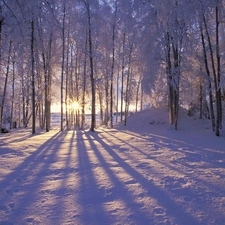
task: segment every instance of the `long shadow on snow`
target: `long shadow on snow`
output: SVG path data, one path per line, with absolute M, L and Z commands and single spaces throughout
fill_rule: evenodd
M 56 155 L 60 148 L 61 141 L 58 140 L 66 134 L 61 133 L 57 133 L 49 139 L 43 144 L 34 152 L 23 161 L 18 167 L 14 168 L 14 171 L 4 178 L 0 185 L 0 189 L 4 192 L 0 197 L 1 206 L 5 206 L 5 213 L 7 213 L 9 221 L 2 221 L 6 223 L 12 221 L 18 224 L 23 224 L 27 221 L 22 221 L 22 219 L 26 218 L 26 211 L 29 211 L 29 207 L 36 201 L 40 201 L 40 199 L 36 199 L 35 193 L 37 193 L 40 188 L 48 179 L 41 174 L 46 173 L 48 170 L 52 162 L 56 157 Z M 8 207 L 8 202 L 12 203 L 13 195 L 19 193 L 19 195 L 16 199 L 16 203 L 12 207 Z M 46 155 L 49 160 L 45 160 Z
M 160 181 L 167 185 L 171 183 L 171 187 L 168 186 L 170 193 L 171 191 L 178 198 L 184 195 L 191 200 L 195 202 L 199 199 L 203 198 L 205 202 L 204 206 L 211 206 L 216 212 L 217 210 L 211 200 L 217 197 L 221 197 L 225 195 L 225 190 L 223 186 L 219 186 L 208 178 L 208 174 L 206 173 L 204 178 L 201 173 L 201 170 L 215 168 L 224 168 L 224 163 L 219 163 L 215 161 L 219 159 L 224 159 L 224 152 L 217 149 L 205 148 L 200 145 L 194 145 L 195 141 L 191 143 L 186 142 L 181 139 L 176 140 L 166 137 L 159 135 L 150 134 L 149 143 L 157 143 L 157 147 L 155 145 L 153 146 L 157 148 L 157 152 L 161 152 L 165 148 L 169 148 L 172 154 L 179 155 L 179 154 L 186 155 L 181 158 L 177 160 L 170 161 L 170 157 L 166 158 L 158 156 L 154 157 L 155 151 L 148 150 L 142 154 L 152 159 L 160 165 L 168 167 L 168 173 L 163 175 L 167 176 Z M 221 173 L 219 174 L 216 169 L 210 172 L 215 175 L 211 175 L 214 181 L 216 179 L 221 183 L 224 179 L 224 175 Z M 181 182 L 186 182 L 186 180 L 191 181 L 192 185 L 194 181 L 194 187 L 188 187 L 183 188 L 177 186 L 177 183 Z M 172 175 L 175 172 L 179 172 L 182 178 L 177 179 L 170 175 L 170 170 Z M 109 132 L 106 133 L 110 136 L 116 138 L 125 144 L 126 142 L 119 138 L 114 136 Z M 125 132 L 139 139 L 139 134 L 133 134 L 133 132 Z M 225 221 L 224 214 L 220 214 L 219 219 Z M 134 147 L 134 151 L 142 152 L 139 148 Z M 170 190 L 176 184 L 175 190 Z M 127 145 L 133 147 L 128 142 Z M 210 218 L 206 218 L 205 222 Z M 218 175 L 221 177 L 218 179 Z M 207 190 L 211 190 L 210 192 Z
M 79 203 L 82 209 L 81 217 L 82 225 L 88 225 L 92 224 L 101 225 L 110 224 L 110 219 L 105 210 L 103 204 L 102 199 L 103 197 L 96 180 L 94 176 L 93 167 L 91 160 L 87 152 L 91 150 L 95 150 L 95 146 L 93 146 L 92 140 L 86 140 L 85 139 L 86 143 L 84 143 L 84 139 L 81 132 L 77 132 L 77 145 L 79 165 L 80 179 L 80 188 Z M 91 149 L 87 149 L 89 144 L 91 145 Z
M 112 187 L 108 190 L 110 194 L 105 196 L 103 195 L 104 202 L 109 202 L 116 201 L 118 200 L 123 202 L 123 204 L 127 207 L 124 209 L 119 209 L 121 210 L 125 210 L 126 212 L 124 216 L 124 212 L 118 212 L 122 214 L 118 218 L 117 219 L 115 214 L 112 218 L 114 224 L 115 223 L 121 222 L 121 216 L 126 217 L 123 220 L 125 224 L 152 224 L 153 220 L 149 217 L 149 215 L 142 211 L 141 208 L 142 207 L 141 203 L 138 203 L 134 200 L 132 195 L 129 190 L 125 187 L 124 183 L 120 180 L 112 169 L 109 164 L 104 158 L 102 154 L 108 154 L 108 148 L 110 148 L 110 146 L 106 145 L 104 147 L 99 140 L 99 137 L 95 134 L 87 133 L 86 136 L 87 136 L 91 146 L 91 148 L 94 152 L 101 166 L 109 177 L 111 182 L 113 183 L 113 187 Z M 93 140 L 93 139 L 102 145 L 99 146 L 103 146 L 105 152 L 101 153 L 99 149 L 96 145 Z M 106 223 L 109 224 L 111 223 Z
M 179 225 L 182 221 L 182 225 L 188 225 L 190 224 L 195 225 L 199 225 L 203 223 L 198 222 L 196 219 L 186 212 L 169 197 L 166 193 L 156 186 L 153 182 L 148 180 L 145 178 L 120 157 L 116 152 L 99 137 L 97 133 L 96 134 L 92 134 L 95 140 L 99 142 L 102 146 L 114 159 L 123 169 L 148 191 L 148 196 L 157 200 L 163 207 L 167 209 L 167 215 L 169 215 L 176 219 L 176 221 Z M 143 216 L 141 211 L 137 211 L 136 214 L 136 220 L 139 216 L 140 219 Z M 146 217 L 146 223 L 150 223 L 149 222 Z M 121 191 L 125 188 L 121 186 Z M 136 206 L 135 211 L 139 208 Z M 128 195 L 125 199 L 129 199 Z M 110 173 L 111 177 L 115 175 L 111 174 Z M 116 184 L 119 181 L 115 181 Z M 124 195 L 124 193 L 121 194 Z

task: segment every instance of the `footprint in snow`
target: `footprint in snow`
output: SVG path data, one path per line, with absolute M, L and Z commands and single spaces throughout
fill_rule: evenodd
M 6 212 L 4 213 L 8 212 L 8 209 L 6 205 L 1 205 L 0 208 L 0 210 Z
M 188 203 L 190 203 L 194 200 L 189 196 L 183 196 L 183 200 Z
M 187 181 L 183 178 L 170 177 L 166 177 L 164 180 L 165 186 L 170 188 L 173 189 L 182 188 L 183 185 L 187 184 Z
M 153 213 L 157 215 L 161 215 L 164 214 L 165 210 L 162 208 L 155 208 L 153 211 Z
M 12 210 L 13 209 L 15 205 L 14 203 L 10 203 L 9 206 Z
M 28 223 L 32 223 L 34 220 L 31 216 L 30 218 L 26 218 L 26 222 Z
M 11 190 L 5 190 L 5 193 L 10 196 L 13 196 L 13 191 Z
M 129 151 L 129 149 L 127 148 L 120 148 L 119 150 L 120 152 Z

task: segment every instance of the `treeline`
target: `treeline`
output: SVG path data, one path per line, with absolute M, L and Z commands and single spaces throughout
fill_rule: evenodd
M 225 23 L 224 2 L 216 0 L 195 1 L 187 0 L 160 0 L 138 1 L 116 0 L 111 1 L 89 0 L 1 0 L 0 6 L 0 127 L 4 127 L 6 123 L 10 123 L 10 127 L 32 125 L 33 134 L 37 126 L 50 131 L 51 106 L 54 101 L 60 100 L 61 110 L 61 130 L 75 125 L 83 127 L 85 123 L 85 113 L 90 110 L 92 115 L 90 129 L 94 131 L 96 122 L 95 115 L 99 111 L 101 124 L 113 127 L 113 113 L 118 121 L 123 121 L 126 125 L 126 118 L 132 105 L 135 111 L 142 110 L 146 104 L 168 106 L 169 122 L 176 129 L 178 128 L 179 108 L 183 107 L 188 108 L 190 116 L 198 111 L 200 118 L 207 117 L 212 121 L 212 129 L 218 137 L 221 133 L 223 124 L 224 80 L 224 39 Z M 75 101 L 79 103 L 78 110 L 72 107 Z

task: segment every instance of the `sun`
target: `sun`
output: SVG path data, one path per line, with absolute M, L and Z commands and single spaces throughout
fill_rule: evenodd
M 78 110 L 80 107 L 79 103 L 76 101 L 75 101 L 71 104 L 71 108 L 75 110 Z

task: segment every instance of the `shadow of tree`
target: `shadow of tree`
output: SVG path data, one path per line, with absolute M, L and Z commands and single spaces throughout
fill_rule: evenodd
M 100 136 L 96 133 L 92 134 L 91 132 L 87 134 L 89 140 L 93 139 L 99 143 L 105 151 L 111 156 L 113 160 L 117 162 L 120 168 L 127 174 L 145 190 L 146 194 L 145 198 L 154 199 L 158 204 L 154 208 L 150 208 L 145 212 L 141 210 L 143 206 L 139 203 L 135 202 L 134 197 L 127 194 L 125 194 L 129 191 L 125 188 L 126 186 L 123 181 L 119 181 L 115 179 L 115 174 L 109 171 L 107 171 L 111 178 L 115 180 L 114 184 L 119 185 L 118 189 L 120 190 L 120 198 L 124 199 L 124 201 L 129 200 L 127 207 L 133 212 L 133 219 L 136 218 L 135 222 L 138 224 L 138 218 L 142 218 L 141 222 L 145 224 L 149 224 L 150 219 L 149 215 L 156 213 L 160 214 L 166 217 L 167 216 L 174 219 L 174 224 L 203 224 L 195 219 L 194 217 L 183 209 L 180 204 L 179 204 L 167 192 L 154 184 L 151 179 L 147 179 L 134 168 L 132 166 L 129 162 L 124 161 L 115 150 L 112 149 L 110 145 L 107 144 L 107 135 Z M 93 143 L 92 148 L 96 154 L 100 158 L 97 148 Z M 160 224 L 159 221 L 153 221 L 153 224 Z
M 102 129 L 95 133 L 76 130 L 59 132 L 51 136 L 43 138 L 42 143 L 36 150 L 32 150 L 29 155 L 21 155 L 24 159 L 14 170 L 3 177 L 0 183 L 1 192 L 0 197 L 0 224 L 24 224 L 28 223 L 55 224 L 80 224 L 85 225 L 94 224 L 98 225 L 113 224 L 152 224 L 157 225 L 168 224 L 197 225 L 214 223 L 219 224 L 224 224 L 225 218 L 224 212 L 220 212 L 211 222 L 209 217 L 217 208 L 213 199 L 225 196 L 224 186 L 218 187 L 217 183 L 212 183 L 210 179 L 218 176 L 216 160 L 223 156 L 222 151 L 202 147 L 178 139 L 174 140 L 159 134 L 145 135 L 133 132 Z M 207 177 L 203 172 L 207 166 L 215 170 Z M 6 146 L 4 151 L 16 158 L 14 151 Z M 212 212 L 208 212 L 198 206 L 210 205 Z M 41 136 L 29 137 L 29 141 L 35 140 Z M 205 162 L 197 167 L 192 165 Z M 222 162 L 219 168 L 224 168 Z M 20 137 L 13 140 L 20 140 Z M 200 219 L 197 215 L 202 215 Z

